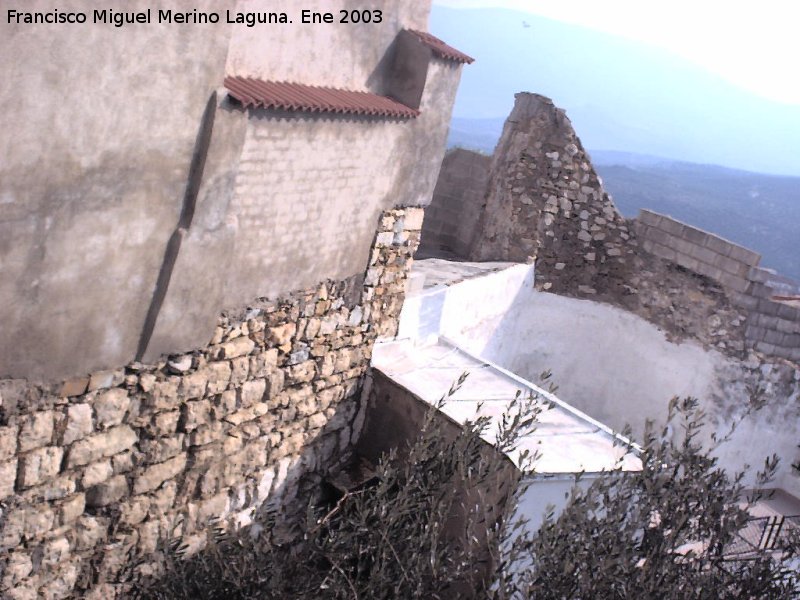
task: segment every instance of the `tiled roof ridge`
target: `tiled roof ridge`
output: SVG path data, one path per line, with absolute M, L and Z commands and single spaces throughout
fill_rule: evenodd
M 408 31 L 416 36 L 422 42 L 430 48 L 437 56 L 457 62 L 469 64 L 474 63 L 474 58 L 452 47 L 439 38 L 427 32 L 412 29 L 408 29 Z
M 327 112 L 339 114 L 352 114 L 389 117 L 412 118 L 418 116 L 420 112 L 391 98 L 364 91 L 356 91 L 339 88 L 282 81 L 268 81 L 251 77 L 235 76 L 227 76 L 224 81 L 224 85 L 229 91 L 231 96 L 245 107 L 249 107 L 318 113 Z

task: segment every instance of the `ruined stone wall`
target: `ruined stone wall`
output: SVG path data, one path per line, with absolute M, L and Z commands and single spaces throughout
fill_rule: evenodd
M 482 210 L 491 160 L 490 156 L 456 147 L 445 155 L 430 205 L 426 208 L 425 219 L 419 253 L 419 257 L 455 257 L 466 258 L 470 254 L 472 243 Z
M 800 308 L 797 304 L 773 299 L 774 291 L 766 284 L 771 276 L 771 272 L 758 266 L 761 258 L 758 253 L 712 234 L 648 210 L 641 210 L 636 222 L 636 231 L 643 249 L 657 256 L 715 281 L 723 287 L 733 303 L 747 313 L 747 322 L 744 336 L 748 346 L 768 355 L 800 361 Z
M 485 206 L 470 257 L 475 260 L 536 261 L 538 287 L 555 292 L 583 296 L 619 295 L 629 279 L 635 250 L 635 242 L 626 222 L 604 190 L 601 182 L 563 110 L 556 108 L 550 99 L 535 94 L 518 93 L 513 111 L 507 120 L 493 158 Z
M 117 580 L 124 563 L 144 555 L 143 570 L 156 566 L 158 541 L 177 537 L 193 551 L 204 545 L 204 529 L 211 518 L 229 525 L 246 525 L 263 503 L 286 504 L 301 484 L 309 485 L 348 454 L 360 426 L 359 391 L 376 337 L 394 335 L 404 293 L 404 281 L 420 236 L 422 208 L 393 209 L 382 214 L 364 275 L 322 284 L 275 300 L 259 299 L 238 311 L 222 313 L 212 340 L 206 346 L 150 364 L 130 363 L 123 368 L 74 378 L 54 386 L 37 385 L 21 380 L 0 380 L 0 548 L 4 549 L 0 570 L 3 598 L 61 598 L 75 590 L 89 598 L 111 598 L 125 590 Z

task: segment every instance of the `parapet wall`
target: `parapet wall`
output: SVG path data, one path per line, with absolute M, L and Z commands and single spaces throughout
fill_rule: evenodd
M 755 252 L 710 233 L 680 222 L 670 217 L 647 210 L 641 210 L 636 222 L 636 233 L 644 250 L 696 273 L 706 276 L 723 286 L 734 304 L 747 311 L 748 315 L 745 336 L 748 345 L 765 354 L 800 361 L 800 303 L 791 303 L 773 299 L 774 292 L 766 283 L 772 275 L 771 271 L 758 267 L 761 256 Z
M 365 274 L 343 280 L 327 281 L 309 290 L 290 294 L 277 301 L 258 300 L 236 313 L 223 314 L 208 345 L 154 364 L 131 363 L 119 369 L 74 378 L 54 386 L 35 385 L 22 380 L 0 380 L 0 548 L 7 552 L 0 566 L 3 598 L 62 598 L 75 591 L 80 597 L 110 599 L 126 593 L 118 579 L 121 569 L 134 558 L 143 557 L 142 570 L 154 568 L 159 541 L 177 538 L 191 550 L 202 548 L 209 519 L 219 519 L 224 526 L 246 525 L 264 503 L 285 506 L 301 485 L 309 485 L 347 457 L 360 429 L 360 389 L 376 337 L 394 335 L 403 299 L 405 278 L 420 236 L 422 208 L 388 210 L 381 216 Z

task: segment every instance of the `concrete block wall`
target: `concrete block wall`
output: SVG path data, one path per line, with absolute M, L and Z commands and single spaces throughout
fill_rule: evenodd
M 33 384 L 23 380 L 0 380 L 0 592 L 8 599 L 83 597 L 105 599 L 125 596 L 126 586 L 117 580 L 125 564 L 142 556 L 141 570 L 157 569 L 159 541 L 178 538 L 192 551 L 202 548 L 210 519 L 220 519 L 225 526 L 247 525 L 263 503 L 284 506 L 302 485 L 312 485 L 328 469 L 347 456 L 360 427 L 360 388 L 376 337 L 395 335 L 407 273 L 420 237 L 422 208 L 388 210 L 380 217 L 366 272 L 348 279 L 322 282 L 311 289 L 287 295 L 277 301 L 257 300 L 239 310 L 222 313 L 212 340 L 204 347 L 151 364 L 135 362 L 113 370 L 89 374 L 52 385 Z
M 431 203 L 426 210 L 419 253 L 421 257 L 434 257 L 438 256 L 466 258 L 470 254 L 472 243 L 481 213 L 488 180 L 491 156 L 459 148 L 448 151 L 443 161 L 439 178 L 436 184 Z
M 749 346 L 768 355 L 800 361 L 800 303 L 775 300 L 772 288 L 766 284 L 773 276 L 773 272 L 758 266 L 761 258 L 758 253 L 712 234 L 678 221 L 668 216 L 642 209 L 636 219 L 635 228 L 641 246 L 644 250 L 696 273 L 706 276 L 720 284 L 727 290 L 732 301 L 748 313 L 745 337 Z

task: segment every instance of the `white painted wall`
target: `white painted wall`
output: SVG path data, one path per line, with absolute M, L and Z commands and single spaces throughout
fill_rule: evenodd
M 406 300 L 399 334 L 411 335 L 415 329 L 429 334 L 437 331 L 465 348 L 531 381 L 537 381 L 539 373 L 550 368 L 560 398 L 616 430 L 630 422 L 636 433 L 642 430 L 645 419 L 665 420 L 671 396 L 693 396 L 699 399 L 713 429 L 722 435 L 747 406 L 750 399 L 745 383 L 748 372 L 746 366 L 693 342 L 671 343 L 656 326 L 635 315 L 609 305 L 534 291 L 532 267 L 521 265 Z M 721 463 L 730 470 L 740 470 L 745 463 L 759 467 L 767 456 L 776 453 L 784 458 L 777 480 L 772 484 L 796 495 L 800 494 L 800 479 L 789 466 L 797 457 L 800 404 L 796 395 L 789 397 L 777 391 L 767 395 L 768 405 L 739 426 L 731 441 L 718 450 Z

